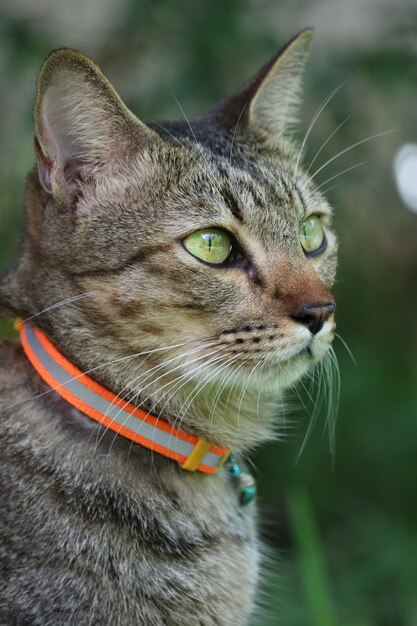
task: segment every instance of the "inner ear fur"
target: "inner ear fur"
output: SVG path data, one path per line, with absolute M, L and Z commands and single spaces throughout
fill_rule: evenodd
M 114 169 L 130 154 L 138 149 L 155 136 L 154 132 L 136 118 L 125 105 L 108 80 L 91 60 L 81 53 L 70 49 L 61 49 L 52 52 L 42 66 L 38 81 L 34 115 L 35 127 L 35 147 L 40 181 L 46 191 L 53 194 L 65 195 L 71 203 L 79 192 L 80 181 L 103 168 Z

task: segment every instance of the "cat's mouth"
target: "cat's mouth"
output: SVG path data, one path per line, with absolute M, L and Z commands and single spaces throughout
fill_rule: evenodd
M 317 341 L 313 337 L 308 344 L 297 352 L 294 355 L 283 361 L 280 361 L 284 364 L 293 362 L 302 359 L 306 360 L 312 364 L 312 365 L 317 363 L 322 360 L 322 359 L 330 348 L 331 344 L 331 341 Z
M 287 357 L 282 358 L 282 357 L 278 355 L 274 355 L 271 359 L 272 363 L 281 369 L 286 368 L 298 363 L 303 362 L 310 364 L 314 364 L 318 359 L 314 356 L 311 344 L 309 344 L 293 354 Z
M 265 358 L 272 364 L 282 367 L 301 361 L 307 362 L 313 365 L 321 360 L 325 356 L 331 345 L 331 338 L 327 337 L 321 339 L 314 337 L 309 340 L 307 344 L 289 354 L 283 354 L 279 349 L 275 352 L 270 352 L 269 355 L 265 355 Z M 262 359 L 262 356 L 254 355 L 255 359 Z

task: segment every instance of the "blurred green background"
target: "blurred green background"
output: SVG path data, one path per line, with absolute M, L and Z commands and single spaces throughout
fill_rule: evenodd
M 317 176 L 336 210 L 336 225 L 341 245 L 339 270 L 336 288 L 338 330 L 355 357 L 356 366 L 339 340 L 335 343 L 342 379 L 334 464 L 330 456 L 324 416 L 320 416 L 300 459 L 296 460 L 308 426 L 310 406 L 297 412 L 295 429 L 284 443 L 265 445 L 254 458 L 259 482 L 262 533 L 268 545 L 269 572 L 258 598 L 263 607 L 257 623 L 263 626 L 417 626 L 417 315 L 417 214 L 404 206 L 397 192 L 393 166 L 396 153 L 405 143 L 417 143 L 417 8 L 415 1 L 355 0 L 324 0 L 297 2 L 286 0 L 159 1 L 143 0 L 75 0 L 71 2 L 48 0 L 2 0 L 0 7 L 1 152 L 0 157 L 0 269 L 4 270 L 16 255 L 22 223 L 22 200 L 25 175 L 34 162 L 31 118 L 35 80 L 41 62 L 50 49 L 65 45 L 81 49 L 99 63 L 131 108 L 144 120 L 181 117 L 175 97 L 190 118 L 241 84 L 296 32 L 312 24 L 316 29 L 316 39 L 305 82 L 300 140 L 322 100 L 337 86 L 344 83 L 317 120 L 308 141 L 305 160 L 307 165 L 337 126 L 350 117 L 323 147 L 312 169 L 316 169 L 343 149 L 372 135 L 394 131 L 354 147 L 325 167 Z M 10 332 L 8 323 L 2 320 L 1 334 Z

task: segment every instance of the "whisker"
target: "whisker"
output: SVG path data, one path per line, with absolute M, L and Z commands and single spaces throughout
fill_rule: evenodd
M 211 410 L 209 417 L 209 421 L 210 423 L 212 417 L 214 417 L 214 413 L 217 407 L 217 405 L 222 394 L 229 381 L 233 376 L 234 375 L 234 371 L 232 368 L 232 370 L 218 386 L 213 398 L 213 402 Z M 243 354 L 239 352 L 237 356 Z
M 229 362 L 231 362 L 237 358 L 237 355 L 233 355 L 226 360 L 226 364 L 224 361 L 221 361 L 220 365 L 214 368 L 214 370 L 210 371 L 206 374 L 202 380 L 200 380 L 195 389 L 191 391 L 185 399 L 179 411 L 176 419 L 174 425 L 178 420 L 182 421 L 196 396 L 199 394 L 216 375 L 220 369 L 221 371 L 226 367 Z
M 220 399 L 221 395 L 231 379 L 235 376 L 240 369 L 245 365 L 246 361 L 245 361 L 238 366 L 239 367 L 232 368 L 230 373 L 224 380 L 222 385 L 219 386 L 218 390 L 215 395 L 215 402 L 212 407 L 209 417 L 209 433 L 212 433 L 214 422 L 214 417 L 217 406 Z M 223 409 L 223 413 L 225 416 L 227 407 L 227 402 Z M 239 353 L 236 355 L 236 359 L 243 354 L 244 353 Z M 233 384 L 229 392 L 229 396 L 233 386 Z
M 173 437 L 173 435 L 175 428 L 181 429 L 183 420 L 186 411 L 189 407 L 189 405 L 185 407 L 188 399 L 197 389 L 197 394 L 201 384 L 210 374 L 215 375 L 213 372 L 208 372 L 200 382 L 195 389 L 192 390 L 182 404 L 179 410 L 176 410 L 177 414 L 172 424 L 172 428 L 171 432 Z M 195 368 L 191 373 L 187 373 L 187 378 L 178 388 L 169 390 L 170 394 L 161 410 L 162 412 L 165 407 L 179 391 L 185 385 L 192 380 L 196 370 Z M 223 355 L 219 355 L 221 356 L 211 359 L 208 363 L 204 363 L 199 369 L 203 369 L 208 367 L 220 360 L 220 366 L 216 367 L 215 372 L 223 369 L 227 367 L 227 363 L 233 360 L 234 356 L 226 360 L 226 364 L 223 360 Z M 192 396 L 191 401 L 194 399 Z
M 339 185 L 335 184 L 337 185 L 333 185 L 325 189 L 323 189 L 322 188 L 321 193 L 323 196 L 327 196 L 332 190 L 337 188 L 341 186 Z M 321 189 L 322 186 L 319 187 L 315 189 Z
M 368 162 L 364 161 L 356 164 L 345 169 L 333 176 L 328 179 L 316 187 L 317 190 L 319 190 L 325 185 L 346 173 L 366 164 Z
M 350 151 L 356 147 L 377 138 L 396 132 L 396 129 L 391 129 L 393 130 L 384 131 L 370 136 L 358 141 L 344 149 L 328 160 L 315 171 L 310 177 L 314 179 L 317 175 L 320 172 L 331 163 L 338 158 L 344 154 Z
M 106 366 L 131 360 L 144 355 L 178 348 L 201 340 L 200 339 L 190 340 L 190 341 L 143 351 L 122 357 L 119 357 L 103 363 L 90 369 L 86 370 L 75 376 L 69 378 L 62 383 L 59 384 L 29 398 L 16 403 L 12 406 L 17 406 L 20 404 L 30 400 L 36 399 L 57 390 L 72 381 L 77 380 L 82 377 L 90 374 Z M 210 337 L 205 340 L 211 340 L 215 337 Z
M 96 291 L 92 291 L 90 292 L 85 292 L 68 298 L 55 303 L 36 313 L 25 319 L 24 324 L 30 321 L 51 310 L 53 310 L 70 303 L 86 298 L 98 292 Z
M 168 393 L 170 394 L 166 402 L 158 413 L 154 429 L 155 431 L 158 422 L 161 418 L 160 416 L 163 410 L 170 400 L 172 400 L 174 388 L 176 394 L 192 377 L 195 373 L 197 371 L 208 366 L 212 363 L 222 358 L 222 354 L 221 356 L 214 357 L 208 361 L 192 369 L 192 372 L 186 372 L 168 383 L 161 388 L 160 391 L 165 388 L 168 387 L 167 391 L 161 397 L 157 399 L 148 411 L 147 415 L 150 415 L 155 408 Z M 110 452 L 116 438 L 120 431 L 120 429 L 113 438 L 109 451 Z M 152 397 L 153 393 L 146 398 L 137 406 L 140 406 Z M 184 377 L 185 381 L 176 389 L 175 388 Z M 172 429 L 174 429 L 177 419 L 176 417 Z M 121 423 L 122 428 L 125 422 Z
M 259 423 L 261 421 L 260 414 L 260 405 L 259 407 L 260 401 L 261 392 L 262 390 L 261 385 L 259 385 L 256 404 L 256 412 Z M 268 355 L 267 354 L 262 357 L 263 363 L 262 361 L 261 372 L 261 376 L 265 367 L 268 363 Z
M 184 367 L 184 364 L 180 364 L 170 370 L 159 376 L 143 387 L 140 388 L 138 392 L 134 394 L 133 398 L 130 399 L 130 402 L 135 404 L 136 408 L 140 408 L 144 403 L 152 397 L 153 393 L 152 393 L 138 404 L 135 403 L 136 399 L 139 395 L 141 393 L 151 385 L 155 384 L 162 378 L 173 373 L 175 371 Z M 204 354 L 190 361 L 188 364 L 190 364 L 202 359 L 203 358 L 208 358 L 210 355 L 215 354 L 221 351 L 221 349 L 207 354 Z M 98 445 L 100 444 L 103 438 L 110 427 L 109 424 L 105 429 L 98 441 Z M 116 414 L 112 419 L 111 423 L 115 422 L 122 411 L 123 407 L 122 406 Z M 161 387 L 158 391 L 161 391 L 168 385 L 172 383 L 172 380 Z M 148 415 L 151 413 L 148 411 Z M 123 427 L 124 423 L 123 421 L 122 425 Z
M 125 425 L 128 418 L 127 416 L 124 421 L 120 424 L 118 429 L 115 431 L 107 453 L 109 455 L 117 438 L 120 434 L 121 430 Z M 174 384 L 177 380 L 183 376 L 183 375 L 175 378 L 167 383 L 164 387 L 166 387 Z M 147 413 L 148 417 L 153 411 L 155 407 L 155 402 L 150 408 Z M 152 392 L 148 397 L 143 400 L 143 403 L 147 402 L 154 394 Z M 129 455 L 134 442 L 132 441 L 129 447 Z M 103 437 L 101 437 L 98 443 L 99 445 Z M 159 416 L 157 416 L 157 421 L 159 421 Z M 139 429 L 140 432 L 141 425 L 140 424 Z
M 321 146 L 310 163 L 308 168 L 306 172 L 306 175 L 308 175 L 311 169 L 311 168 L 322 151 L 327 144 L 338 131 L 351 119 L 351 116 L 347 116 L 328 137 L 322 144 Z
M 160 391 L 170 386 L 179 381 L 183 378 L 189 376 L 188 371 L 178 377 L 162 386 L 159 390 Z M 128 417 L 121 423 L 112 440 L 108 453 L 110 452 L 115 441 L 117 437 L 120 433 L 121 428 L 124 426 Z M 136 406 L 139 408 L 149 400 L 151 399 L 155 392 L 152 392 Z M 148 411 L 146 416 L 150 415 L 160 401 L 159 397 L 153 404 Z M 193 372 L 197 370 L 202 367 L 204 367 L 208 364 L 204 363 L 200 365 L 193 369 Z M 134 396 L 133 399 L 136 399 L 140 393 L 145 389 L 141 388 Z M 156 419 L 156 423 L 159 421 L 160 417 L 159 414 Z M 101 436 L 99 444 L 103 438 Z M 164 398 L 166 394 L 161 397 Z M 106 430 L 107 432 L 108 428 L 107 426 Z M 215 358 L 220 358 L 218 357 L 212 357 Z M 139 428 L 140 431 L 140 425 Z
M 296 164 L 296 170 L 297 172 L 301 160 L 304 148 L 316 122 L 327 105 L 345 84 L 347 80 L 345 80 L 332 90 L 321 103 L 315 113 L 309 125 L 300 148 L 297 159 Z
M 191 372 L 186 372 L 178 376 L 160 389 L 167 388 L 167 391 L 162 396 L 157 398 L 149 409 L 147 415 L 150 415 L 166 396 L 169 395 L 163 406 L 159 408 L 154 429 L 156 429 L 158 421 L 161 419 L 161 415 L 167 405 L 181 388 L 191 380 L 196 371 L 205 367 L 211 363 L 217 361 L 220 357 L 213 357 L 208 363 L 204 363 L 192 369 Z M 143 401 L 145 402 L 152 397 L 152 393 Z M 129 451 L 131 450 L 133 443 L 130 446 Z
M 155 373 L 174 361 L 185 357 L 200 351 L 206 348 L 216 345 L 215 343 L 209 343 L 197 347 L 184 353 L 178 355 L 165 360 L 142 373 L 138 376 L 132 379 L 124 386 L 113 400 L 107 411 L 110 410 L 111 406 L 119 406 L 120 401 L 124 401 L 128 394 L 122 398 L 122 393 L 127 389 L 134 383 L 146 376 L 142 383 L 149 379 L 152 375 L 152 373 Z M 146 358 L 149 358 L 149 354 Z
M 231 397 L 232 392 L 237 384 L 238 380 L 236 376 L 236 380 L 234 384 L 232 384 L 227 397 L 224 409 L 224 413 L 226 414 L 227 408 L 229 404 Z M 235 373 L 236 374 L 241 369 L 248 363 L 249 359 L 247 358 L 236 368 Z
M 214 357 L 207 362 L 205 362 L 201 365 L 192 369 L 191 372 L 186 372 L 176 379 L 178 383 L 183 379 L 185 379 L 179 387 L 175 391 L 177 394 L 179 390 L 190 381 L 191 381 L 196 372 L 217 362 L 223 360 L 223 355 L 218 355 L 220 356 Z M 160 412 L 162 413 L 163 409 L 167 406 L 169 400 L 163 404 Z M 158 404 L 166 396 L 166 392 L 162 397 L 158 399 Z M 175 418 L 173 427 L 175 427 L 175 424 L 178 418 Z M 173 390 L 169 390 L 168 393 L 169 393 Z M 170 395 L 170 400 L 172 397 Z
M 179 101 L 175 95 L 176 94 L 171 94 L 176 103 L 188 126 L 197 144 L 197 140 L 196 136 L 190 122 L 183 109 Z
M 237 420 L 239 431 L 240 429 L 240 416 L 243 400 L 250 382 L 251 378 L 253 374 L 261 363 L 263 361 L 259 360 L 252 368 L 246 379 L 245 383 L 242 387 L 242 389 L 238 400 L 237 413 Z
M 336 356 L 332 347 L 331 346 L 324 362 L 324 366 L 327 370 L 328 374 L 328 408 L 326 418 L 326 424 L 328 429 L 329 439 L 329 447 L 332 460 L 332 467 L 334 467 L 336 446 L 336 420 L 338 411 L 340 394 L 340 374 Z
M 340 334 L 336 333 L 335 332 L 335 337 L 340 341 L 346 350 L 351 359 L 355 366 L 357 366 L 357 362 L 352 352 L 346 342 L 341 336 Z
M 232 139 L 231 144 L 229 156 L 229 167 L 231 167 L 232 157 L 232 153 L 235 139 L 238 127 L 243 114 L 246 108 L 246 102 L 245 102 L 240 113 L 233 131 Z
M 200 351 L 216 344 L 212 343 L 213 344 L 205 344 L 189 351 L 163 361 L 162 363 L 147 370 L 127 383 L 113 400 L 106 410 L 105 417 L 107 417 L 109 412 L 113 406 L 118 407 L 122 401 L 124 404 L 114 417 L 111 423 L 113 423 L 129 402 L 127 399 L 129 397 L 129 393 L 122 396 L 123 391 L 132 386 L 132 384 L 136 382 L 145 376 L 143 383 L 150 378 L 157 372 L 173 361 L 180 359 Z M 134 395 L 130 402 L 134 402 L 138 395 L 153 383 L 176 370 L 182 367 L 181 363 L 180 365 L 166 372 L 144 387 L 141 388 L 139 392 Z M 191 363 L 204 357 L 205 355 L 195 358 Z M 96 439 L 96 447 L 102 441 Z M 106 433 L 110 426 L 107 426 L 102 436 Z
M 303 387 L 309 399 L 313 406 L 311 413 L 306 406 L 296 387 L 297 394 L 305 410 L 310 414 L 310 418 L 307 429 L 300 448 L 296 458 L 296 465 L 297 465 L 302 455 L 314 429 L 323 403 L 322 394 L 322 376 L 323 378 L 322 362 L 319 362 L 317 370 L 318 374 L 317 385 L 317 398 L 315 402 L 310 392 L 309 392 L 305 386 L 303 381 L 301 379 L 300 383 Z

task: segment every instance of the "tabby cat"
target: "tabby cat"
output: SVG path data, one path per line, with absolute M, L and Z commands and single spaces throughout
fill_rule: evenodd
M 1 554 L 0 617 L 1 625 L 241 626 L 253 616 L 260 560 L 251 480 L 240 456 L 274 435 L 283 392 L 318 363 L 330 348 L 334 333 L 334 301 L 331 293 L 336 267 L 336 239 L 331 227 L 331 208 L 299 163 L 299 150 L 291 138 L 302 74 L 313 35 L 308 29 L 297 36 L 238 92 L 216 104 L 208 113 L 189 121 L 142 124 L 127 108 L 95 64 L 80 53 L 66 48 L 51 52 L 39 75 L 34 119 L 37 166 L 29 175 L 26 194 L 26 226 L 20 259 L 0 282 L 0 302 L 4 313 L 20 319 L 21 341 L 3 341 L 0 346 Z M 87 410 L 88 393 L 106 405 Z

